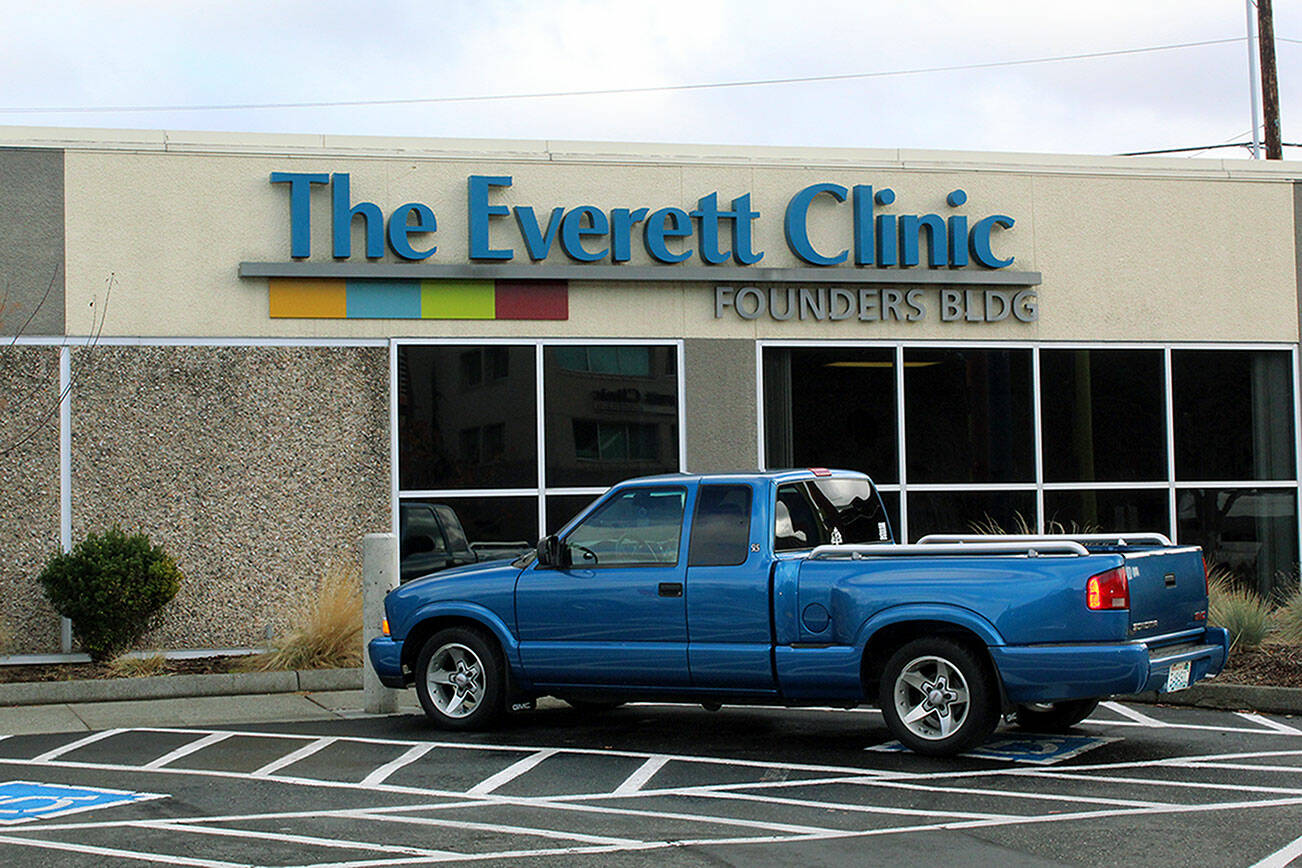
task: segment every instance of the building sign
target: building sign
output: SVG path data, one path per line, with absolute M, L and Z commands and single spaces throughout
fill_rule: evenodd
M 878 321 L 915 322 L 934 317 L 943 322 L 993 323 L 1011 319 L 1025 323 L 1038 321 L 1038 293 L 1032 289 L 1011 290 L 993 289 L 978 290 L 941 288 L 936 290 L 823 287 L 793 287 L 723 286 L 715 286 L 714 313 L 716 320 L 732 314 L 744 320 L 768 319 L 780 321 Z
M 495 192 L 513 185 L 512 176 L 469 175 L 464 216 L 469 238 L 469 260 L 480 263 L 503 263 L 526 257 L 534 263 L 544 263 L 558 250 L 573 263 L 628 262 L 637 246 L 654 262 L 673 266 L 694 260 L 710 265 L 752 266 L 762 261 L 766 252 L 755 249 L 754 224 L 762 218 L 746 192 L 722 206 L 717 191 L 701 196 L 691 211 L 671 206 L 602 209 L 596 206 L 553 207 L 543 215 L 532 205 L 495 204 Z M 995 213 L 975 219 L 957 210 L 967 204 L 967 193 L 959 188 L 947 194 L 948 215 L 895 213 L 895 191 L 860 184 L 850 188 L 832 183 L 817 183 L 800 190 L 787 203 L 783 216 L 784 236 L 790 252 L 803 263 L 815 266 L 851 265 L 866 268 L 916 267 L 924 261 L 931 268 L 961 268 L 972 265 L 994 270 L 1011 267 L 1015 257 L 996 254 L 992 240 L 997 230 L 1013 229 L 1015 218 Z M 426 204 L 409 201 L 386 216 L 376 203 L 353 200 L 349 173 L 272 172 L 271 184 L 288 186 L 291 230 L 290 249 L 293 260 L 311 257 L 311 189 L 317 185 L 330 187 L 331 256 L 338 261 L 352 258 L 352 226 L 359 217 L 364 228 L 366 259 L 380 259 L 390 252 L 404 261 L 421 262 L 437 255 L 438 215 Z M 809 236 L 808 217 L 813 208 L 832 208 L 846 225 L 849 244 L 839 250 L 818 248 Z M 497 247 L 490 238 L 492 227 L 499 227 Z

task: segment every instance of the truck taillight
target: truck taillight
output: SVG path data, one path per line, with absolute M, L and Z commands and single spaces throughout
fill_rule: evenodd
M 1128 609 L 1130 605 L 1128 585 L 1125 567 L 1118 567 L 1090 577 L 1087 583 L 1087 607 L 1091 610 L 1111 610 Z

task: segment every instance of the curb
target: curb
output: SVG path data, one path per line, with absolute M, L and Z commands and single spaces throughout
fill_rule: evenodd
M 0 706 L 16 706 L 240 695 L 351 690 L 362 689 L 362 669 L 350 669 L 178 675 L 112 679 L 94 679 L 0 684 Z
M 1291 688 L 1232 684 L 1202 683 L 1174 693 L 1163 693 L 1151 692 L 1116 698 L 1120 700 L 1141 703 L 1209 708 L 1225 710 L 1244 710 L 1291 715 L 1302 715 L 1302 688 Z

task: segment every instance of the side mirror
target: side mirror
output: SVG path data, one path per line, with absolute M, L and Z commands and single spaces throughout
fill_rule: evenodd
M 540 567 L 562 567 L 567 566 L 564 555 L 566 551 L 558 537 L 553 534 L 542 538 L 537 544 L 537 562 Z

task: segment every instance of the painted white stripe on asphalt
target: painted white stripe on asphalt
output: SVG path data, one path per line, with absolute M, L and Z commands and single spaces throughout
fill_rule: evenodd
M 1283 868 L 1302 855 L 1302 836 L 1289 844 L 1267 857 L 1254 864 L 1251 868 Z
M 39 755 L 33 758 L 31 762 L 44 762 L 52 760 L 82 747 L 127 731 L 119 728 L 115 728 L 92 734 Z
M 637 792 L 662 768 L 670 761 L 668 756 L 653 756 L 648 759 L 613 791 L 611 795 L 622 796 Z
M 558 753 L 558 749 L 546 749 L 538 751 L 530 756 L 520 760 L 484 780 L 466 791 L 467 795 L 480 796 L 489 794 L 509 782 L 528 772 L 552 756 Z
M 229 738 L 232 733 L 214 732 L 188 743 L 169 752 L 142 766 L 143 769 L 157 769 L 165 767 L 174 761 Z
M 367 787 L 381 784 L 400 769 L 416 761 L 434 749 L 434 744 L 420 744 L 411 748 L 395 759 L 378 767 L 361 780 L 360 784 Z
M 229 837 L 359 850 L 381 853 L 389 853 L 423 857 L 459 857 L 466 855 L 458 852 L 343 839 L 322 838 L 322 837 L 203 825 L 192 825 L 182 821 L 147 821 L 139 823 L 135 827 L 225 837 Z
M 240 863 L 186 857 L 170 854 L 159 854 L 102 847 L 65 842 L 48 841 L 33 838 L 9 836 L 0 836 L 0 844 L 9 844 L 100 856 L 105 856 L 171 865 L 190 866 L 194 868 L 248 868 Z
M 1120 715 L 1135 723 L 1148 727 L 1164 727 L 1168 725 L 1154 718 L 1113 701 L 1103 701 L 1100 705 L 1115 713 Z
M 323 737 L 318 738 L 304 746 L 277 759 L 252 772 L 251 776 L 257 778 L 265 778 L 276 772 L 318 752 L 337 741 L 337 737 Z
M 541 828 L 436 818 L 374 813 L 362 809 L 341 815 L 351 818 L 393 823 L 485 831 L 519 835 L 528 835 L 552 839 L 577 841 L 590 844 L 625 846 L 641 843 L 639 840 L 606 836 L 592 835 Z
M 1293 735 L 1302 734 L 1302 731 L 1277 721 L 1272 720 L 1254 712 L 1236 712 L 1236 714 L 1244 719 L 1273 731 Z

